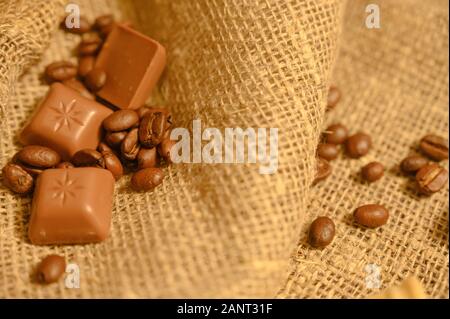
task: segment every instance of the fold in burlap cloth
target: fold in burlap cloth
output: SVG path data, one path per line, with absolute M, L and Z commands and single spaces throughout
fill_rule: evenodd
M 100 14 L 113 12 L 118 19 L 131 19 L 137 28 L 160 41 L 168 49 L 169 63 L 160 85 L 152 97 L 154 103 L 162 103 L 172 110 L 178 126 L 191 127 L 193 119 L 201 119 L 204 127 L 279 127 L 279 168 L 275 175 L 259 175 L 256 165 L 175 165 L 167 169 L 164 184 L 151 193 L 137 194 L 128 189 L 128 177 L 117 183 L 111 237 L 103 243 L 84 246 L 42 247 L 30 245 L 26 235 L 31 198 L 17 196 L 0 186 L 0 297 L 363 297 L 375 292 L 366 287 L 368 264 L 379 268 L 381 289 L 415 273 L 431 297 L 445 297 L 448 293 L 448 188 L 429 198 L 418 198 L 410 181 L 399 173 L 397 165 L 413 148 L 420 137 L 429 132 L 448 135 L 448 4 L 442 1 L 381 2 L 381 30 L 364 27 L 366 1 L 352 1 L 342 18 L 345 6 L 338 1 L 313 0 L 293 1 L 216 0 L 210 1 L 119 1 L 78 1 L 83 14 L 91 19 Z M 50 62 L 71 57 L 79 37 L 58 30 L 49 41 L 49 36 L 64 12 L 58 1 L 0 1 L 0 105 L 5 111 L 1 133 L 0 153 L 3 166 L 19 147 L 16 135 L 49 86 L 39 80 L 44 68 Z M 314 176 L 315 150 L 321 131 L 327 123 L 341 120 L 353 131 L 362 129 L 372 135 L 375 148 L 361 160 L 349 160 L 343 156 L 333 163 L 334 173 L 329 179 L 313 188 L 309 186 Z M 68 261 L 80 266 L 81 284 L 79 289 L 65 289 L 64 282 L 44 287 L 30 281 L 35 264 L 49 252 L 65 255 Z M 369 202 L 381 202 L 391 210 L 389 224 L 377 230 L 364 230 L 353 225 L 350 212 L 357 206 Z M 335 219 L 337 234 L 333 243 L 324 250 L 313 250 L 305 243 L 307 225 L 316 215 L 328 215 Z M 383 180 L 371 185 L 362 184 L 356 174 L 363 164 L 374 159 L 383 162 L 388 169 Z M 325 114 L 325 99 L 334 64 L 333 80 L 343 90 L 343 99 L 335 111 Z M 41 60 L 16 81 L 21 70 L 35 60 L 48 43 Z M 341 49 L 335 64 L 338 39 Z M 343 36 L 339 35 L 343 19 Z

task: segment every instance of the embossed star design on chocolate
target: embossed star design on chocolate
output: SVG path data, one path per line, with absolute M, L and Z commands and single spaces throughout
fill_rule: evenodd
M 113 112 L 107 107 L 95 101 L 86 98 L 82 96 L 76 91 L 60 83 L 52 84 L 48 93 L 39 106 L 36 112 L 21 133 L 20 140 L 23 144 L 28 145 L 32 144 L 45 146 L 51 148 L 59 153 L 64 160 L 70 160 L 73 154 L 82 149 L 88 148 L 95 149 L 100 141 L 102 132 L 102 121 Z
M 115 180 L 108 170 L 90 167 L 59 169 L 48 169 L 41 173 L 37 180 L 32 203 L 30 223 L 28 233 L 32 244 L 75 244 L 99 242 L 107 238 L 110 230 L 112 206 Z
M 73 178 L 69 178 L 69 174 L 67 170 L 63 173 L 63 179 L 58 179 L 54 181 L 54 186 L 50 189 L 52 192 L 52 199 L 56 200 L 60 202 L 62 206 L 66 203 L 67 199 L 72 198 L 73 200 L 76 196 L 77 191 L 83 189 L 83 186 L 77 182 L 77 180 Z
M 71 130 L 71 126 L 76 125 L 84 126 L 83 120 L 80 120 L 81 111 L 76 109 L 77 100 L 73 98 L 69 103 L 65 103 L 61 100 L 58 107 L 50 107 L 56 114 L 54 117 L 55 121 L 55 125 L 54 130 L 57 131 L 62 128 L 67 127 L 67 129 Z

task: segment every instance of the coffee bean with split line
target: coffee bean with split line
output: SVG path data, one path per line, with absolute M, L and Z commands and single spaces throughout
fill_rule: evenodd
M 136 128 L 130 131 L 122 142 L 121 147 L 121 153 L 124 159 L 129 160 L 134 160 L 137 156 L 139 152 L 140 148 L 139 140 L 138 135 L 138 129 Z
M 45 75 L 48 82 L 62 81 L 70 79 L 75 77 L 77 73 L 77 67 L 72 63 L 68 61 L 60 61 L 52 63 L 46 67 L 45 71 Z
M 448 172 L 446 169 L 435 163 L 431 163 L 426 165 L 419 170 L 416 175 L 416 180 L 418 187 L 419 192 L 425 195 L 430 195 L 434 193 L 439 191 L 447 185 L 448 176 Z
M 449 150 L 448 145 L 448 141 L 441 137 L 433 134 L 431 134 L 423 137 L 420 142 L 420 150 L 426 155 L 432 159 L 438 161 L 445 159 L 448 159 L 448 154 Z
M 7 163 L 2 170 L 3 184 L 14 192 L 20 194 L 25 194 L 30 192 L 33 188 L 34 181 L 32 176 L 28 173 L 20 166 L 12 163 Z
M 55 167 L 61 160 L 60 155 L 55 151 L 47 147 L 36 145 L 27 145 L 14 156 L 14 159 L 26 165 L 38 168 L 48 168 Z
M 341 96 L 341 93 L 338 87 L 333 85 L 331 86 L 330 86 L 327 98 L 327 110 L 330 110 L 334 108 L 340 100 Z

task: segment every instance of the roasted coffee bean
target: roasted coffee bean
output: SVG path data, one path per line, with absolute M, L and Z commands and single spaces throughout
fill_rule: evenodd
M 344 126 L 341 124 L 334 124 L 329 126 L 326 130 L 324 134 L 326 143 L 335 144 L 341 144 L 345 142 L 348 136 L 348 129 Z
M 327 160 L 330 161 L 337 158 L 339 154 L 339 150 L 337 146 L 334 144 L 324 143 L 322 143 L 318 145 L 317 150 L 317 155 L 322 158 Z
M 339 101 L 341 97 L 341 93 L 339 89 L 335 86 L 331 85 L 333 86 L 330 86 L 327 99 L 327 109 L 329 110 L 334 109 L 334 108 L 337 104 Z
M 114 23 L 114 19 L 113 15 L 109 14 L 108 14 L 97 17 L 96 20 L 95 18 L 94 27 L 95 29 L 99 30 L 110 25 Z
M 45 71 L 45 75 L 48 82 L 62 81 L 70 79 L 75 77 L 77 73 L 77 67 L 73 64 L 71 62 L 65 61 L 60 61 L 52 63 L 46 67 Z
M 114 153 L 114 152 L 106 143 L 102 142 L 100 142 L 97 148 L 97 151 L 101 153 L 108 152 Z
M 57 168 L 64 169 L 68 169 L 76 167 L 70 162 L 62 162 L 58 164 L 57 167 Z
M 409 174 L 410 173 L 415 173 L 421 168 L 428 164 L 428 161 L 424 157 L 416 155 L 412 155 L 405 158 L 401 163 L 401 170 L 405 173 Z
M 100 90 L 104 85 L 106 82 L 106 78 L 107 80 L 106 74 L 103 70 L 98 68 L 94 68 L 86 75 L 85 79 L 85 83 L 86 85 L 91 91 L 96 92 Z
M 65 258 L 57 255 L 49 255 L 43 259 L 37 269 L 37 278 L 40 283 L 44 283 L 46 284 L 55 282 L 65 273 L 66 265 Z
M 139 131 L 139 140 L 144 147 L 151 148 L 158 145 L 162 140 L 166 131 L 170 128 L 172 123 L 171 118 L 167 113 L 163 112 L 151 112 L 143 117 L 140 124 Z
M 123 131 L 121 132 L 107 132 L 105 135 L 105 141 L 110 147 L 115 148 L 120 146 L 122 142 L 126 137 L 128 133 L 127 131 Z
M 384 174 L 384 167 L 381 163 L 377 162 L 371 162 L 363 167 L 361 171 L 362 177 L 364 179 L 369 182 L 373 182 L 380 179 Z
M 134 110 L 124 109 L 115 112 L 108 116 L 103 122 L 103 127 L 108 131 L 115 132 L 127 130 L 135 125 L 139 122 L 139 116 Z
M 162 183 L 164 176 L 163 171 L 159 168 L 146 168 L 140 170 L 134 174 L 131 180 L 131 185 L 134 190 L 139 191 L 149 191 L 157 186 Z
M 80 167 L 95 167 L 104 168 L 105 166 L 104 160 L 102 154 L 95 150 L 91 149 L 84 149 L 75 153 L 72 158 L 72 162 L 75 166 Z
M 68 87 L 73 89 L 79 93 L 81 95 L 89 99 L 94 99 L 95 97 L 90 92 L 84 85 L 83 83 L 79 81 L 74 78 L 67 80 L 61 82 Z
M 148 149 L 146 148 L 141 148 L 137 156 L 138 165 L 137 168 L 140 169 L 155 167 L 158 165 L 158 157 L 156 147 Z
M 127 135 L 123 141 L 121 145 L 121 153 L 123 157 L 127 160 L 133 160 L 136 158 L 140 148 L 138 136 L 138 129 L 136 128 L 130 131 Z
M 18 161 L 24 164 L 35 167 L 40 168 L 50 168 L 55 166 L 61 161 L 61 157 L 58 153 L 51 149 L 43 146 L 33 145 L 29 145 L 24 147 L 21 151 L 19 151 L 15 157 Z
M 76 34 L 82 34 L 88 32 L 91 28 L 91 26 L 88 20 L 83 17 L 79 17 L 79 25 L 77 26 L 75 25 L 75 21 L 73 16 L 71 14 L 70 16 L 66 16 L 61 22 L 61 28 L 67 32 L 73 33 Z
M 4 166 L 2 170 L 3 176 L 3 181 L 4 185 L 13 191 L 20 194 L 24 194 L 28 193 L 32 190 L 34 182 L 32 176 L 28 173 L 20 166 L 12 163 L 9 163 Z
M 332 168 L 328 161 L 324 159 L 319 157 L 316 161 L 316 174 L 314 182 L 313 180 L 313 185 L 325 179 L 331 174 L 332 170 Z
M 431 163 L 426 165 L 419 170 L 416 175 L 416 180 L 418 187 L 419 192 L 426 195 L 430 195 L 438 191 L 443 188 L 447 185 L 448 176 L 448 172 L 446 169 L 435 163 Z
M 309 233 L 309 241 L 310 245 L 317 248 L 321 248 L 329 245 L 332 241 L 335 235 L 335 227 L 334 223 L 330 218 L 326 217 L 319 217 L 314 220 L 310 226 Z
M 371 147 L 372 143 L 370 136 L 364 133 L 359 132 L 353 135 L 348 138 L 346 142 L 346 150 L 348 155 L 353 158 L 358 158 L 363 156 L 367 154 L 369 151 Z
M 171 123 L 172 119 L 171 120 L 171 115 L 170 111 L 164 108 L 154 107 L 147 106 L 143 106 L 136 110 L 140 119 L 141 119 L 145 116 L 151 113 L 161 112 L 165 113 L 167 117 L 169 122 Z
M 81 58 L 80 56 L 78 67 L 78 76 L 82 78 L 83 78 L 91 71 L 92 71 L 95 65 L 96 58 L 94 57 L 96 56 L 82 56 Z
M 172 163 L 171 153 L 173 146 L 178 142 L 170 139 L 171 138 L 165 138 L 158 146 L 158 152 L 160 156 L 164 159 L 166 163 Z
M 354 211 L 354 220 L 359 224 L 365 226 L 369 228 L 375 228 L 384 225 L 387 221 L 389 217 L 389 212 L 384 206 L 376 204 L 368 204 L 370 205 L 365 205 L 358 208 Z
M 81 56 L 92 56 L 96 55 L 99 51 L 101 47 L 102 43 L 101 42 L 97 43 L 85 43 L 81 42 L 78 47 L 78 54 Z
M 116 180 L 120 179 L 120 178 L 123 174 L 123 167 L 119 159 L 116 155 L 111 152 L 104 152 L 102 153 L 104 160 L 105 168 L 110 171 Z
M 13 163 L 18 165 L 24 170 L 32 176 L 33 178 L 36 177 L 42 173 L 45 169 L 46 168 L 40 168 L 27 165 L 22 163 L 18 161 L 16 163 L 15 158 L 13 158 Z
M 436 135 L 431 134 L 423 137 L 420 142 L 420 150 L 426 155 L 432 159 L 438 161 L 445 159 L 448 159 L 448 152 L 449 150 L 448 145 L 448 141 L 441 137 Z

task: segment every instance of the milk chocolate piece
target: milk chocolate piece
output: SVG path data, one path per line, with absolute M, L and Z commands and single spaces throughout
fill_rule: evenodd
M 64 161 L 68 161 L 77 151 L 87 148 L 95 149 L 101 139 L 101 133 L 102 121 L 113 112 L 110 109 L 94 101 L 81 96 L 78 92 L 59 83 L 55 83 L 51 87 L 46 97 L 20 135 L 20 140 L 24 145 L 32 144 L 46 146 L 56 151 L 60 154 Z
M 38 177 L 31 207 L 31 217 L 28 234 L 31 242 L 38 245 L 53 244 L 77 244 L 98 242 L 104 240 L 108 235 L 110 230 L 114 185 L 113 175 L 107 170 L 97 168 L 88 167 L 84 168 L 60 169 L 47 169 Z
M 108 37 L 100 52 L 96 62 L 96 68 L 103 69 L 106 73 L 106 83 L 97 94 L 101 98 L 122 109 L 136 109 L 142 106 L 150 95 L 153 88 L 156 84 L 162 73 L 166 62 L 166 53 L 164 47 L 157 42 L 123 24 L 117 24 L 111 32 Z

